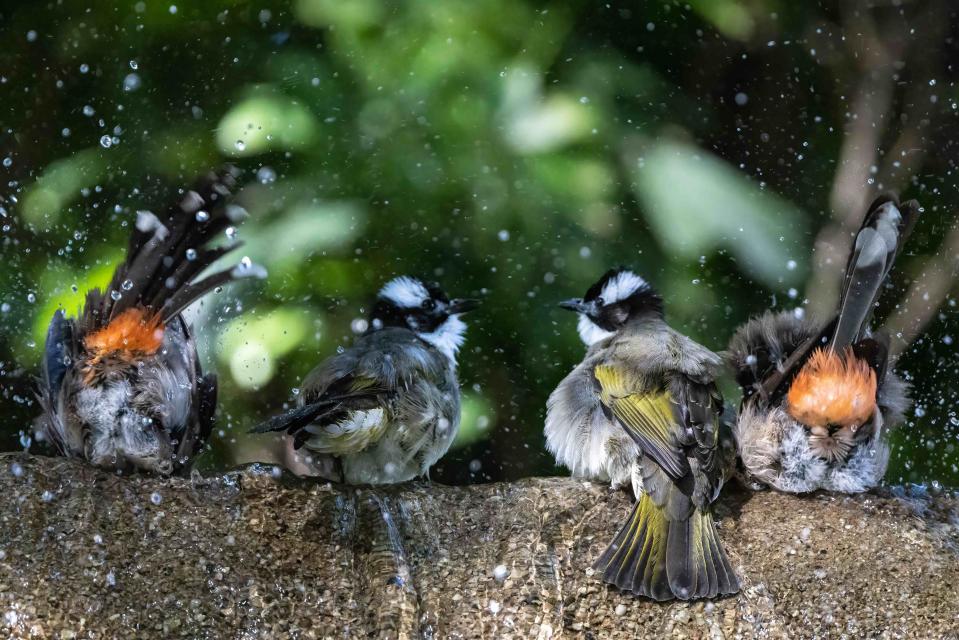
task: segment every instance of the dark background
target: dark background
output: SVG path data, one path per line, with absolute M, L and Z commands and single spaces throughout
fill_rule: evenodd
M 240 231 L 246 254 L 270 267 L 269 280 L 232 287 L 192 310 L 206 360 L 221 377 L 219 426 L 202 468 L 278 458 L 275 440 L 244 435 L 249 426 L 282 408 L 313 364 L 353 337 L 352 327 L 384 280 L 406 272 L 440 280 L 452 295 L 484 298 L 483 308 L 472 316 L 460 371 L 466 395 L 461 438 L 431 476 L 445 482 L 487 481 L 558 472 L 543 447 L 542 422 L 547 394 L 583 354 L 572 316 L 556 308 L 615 264 L 631 265 L 665 292 L 670 323 L 714 349 L 722 349 L 737 324 L 769 306 L 827 314 L 835 302 L 838 274 L 864 204 L 883 188 L 920 199 L 926 210 L 881 302 L 878 318 L 895 334 L 901 370 L 914 383 L 917 411 L 897 435 L 888 481 L 959 483 L 955 272 L 959 241 L 955 160 L 958 123 L 956 12 L 945 1 L 825 2 L 738 0 L 615 3 L 502 0 L 299 0 L 288 2 L 6 2 L 0 7 L 0 450 L 18 450 L 37 407 L 31 397 L 46 325 L 55 308 L 77 309 L 83 289 L 107 281 L 137 209 L 159 209 L 197 175 L 229 158 L 245 169 L 249 183 L 238 198 L 252 215 Z

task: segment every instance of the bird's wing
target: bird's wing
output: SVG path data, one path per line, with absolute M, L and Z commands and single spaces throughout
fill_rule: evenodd
M 72 440 L 66 432 L 67 426 L 60 410 L 64 380 L 71 368 L 77 360 L 77 350 L 74 321 L 66 318 L 63 309 L 58 309 L 51 320 L 47 334 L 37 397 L 43 410 L 43 414 L 38 420 L 35 427 L 45 440 L 49 442 L 62 453 L 68 453 L 68 443 Z
M 387 412 L 391 397 L 396 390 L 377 376 L 360 371 L 349 372 L 332 379 L 326 370 L 307 377 L 325 381 L 323 388 L 319 393 L 311 391 L 304 385 L 307 401 L 303 405 L 276 416 L 253 429 L 254 433 L 284 431 L 293 436 L 295 448 L 299 448 L 311 440 L 311 449 L 340 454 L 361 450 L 379 438 L 387 421 Z M 330 364 L 324 363 L 318 369 L 331 369 Z
M 214 423 L 218 387 L 216 375 L 212 373 L 203 374 L 195 342 L 190 330 L 182 316 L 177 316 L 173 322 L 178 324 L 183 336 L 182 355 L 191 383 L 191 404 L 189 417 L 182 434 L 179 434 L 179 443 L 177 447 L 177 459 L 189 459 L 196 455 L 210 436 Z
M 697 381 L 675 371 L 657 386 L 617 364 L 596 366 L 595 374 L 603 404 L 634 439 L 645 454 L 639 463 L 644 491 L 638 498 L 633 514 L 595 565 L 607 582 L 656 600 L 706 598 L 737 591 L 740 584 L 719 541 L 710 507 L 722 484 L 723 474 L 719 445 L 719 417 L 722 411 L 722 399 L 711 382 Z
M 675 482 L 690 474 L 690 466 L 683 449 L 684 435 L 680 424 L 676 418 L 676 404 L 667 387 L 647 389 L 637 377 L 624 366 L 618 363 L 598 365 L 594 370 L 594 376 L 598 386 L 600 399 L 604 407 L 634 440 L 646 456 L 650 458 Z

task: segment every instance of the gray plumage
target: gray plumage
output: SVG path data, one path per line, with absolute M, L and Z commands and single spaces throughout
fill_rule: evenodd
M 835 315 L 830 322 L 814 321 L 790 312 L 767 312 L 748 321 L 736 331 L 724 356 L 744 394 L 735 430 L 745 483 L 752 486 L 765 484 L 786 492 L 805 492 L 823 489 L 847 493 L 863 492 L 880 483 L 889 464 L 889 434 L 901 424 L 911 404 L 908 385 L 894 373 L 888 354 L 888 337 L 880 332 L 872 333 L 868 327 L 877 299 L 899 253 L 922 211 L 914 200 L 900 204 L 893 196 L 881 196 L 868 208 L 852 246 Z
M 722 398 L 714 382 L 723 362 L 716 354 L 669 327 L 664 321 L 661 298 L 643 279 L 628 270 L 609 271 L 581 298 L 560 305 L 579 314 L 578 332 L 589 347 L 586 357 L 559 385 L 548 400 L 545 433 L 550 452 L 576 476 L 612 483 L 615 488 L 630 482 L 636 499 L 632 514 L 594 566 L 606 583 L 654 600 L 709 598 L 738 591 L 739 581 L 720 542 L 711 508 L 732 468 L 735 452 Z
M 219 173 L 210 173 L 161 216 L 139 211 L 124 262 L 118 266 L 107 291 L 91 290 L 78 317 L 68 319 L 62 309 L 55 313 L 48 330 L 38 397 L 43 412 L 34 425 L 38 439 L 48 442 L 62 455 L 83 458 L 98 466 L 122 471 L 140 470 L 166 474 L 186 468 L 212 430 L 217 390 L 215 375 L 203 375 L 194 341 L 180 311 L 210 290 L 238 277 L 263 274 L 259 268 L 246 262 L 199 281 L 195 278 L 218 258 L 236 246 L 211 248 L 206 245 L 230 224 L 240 221 L 239 210 L 226 202 L 236 184 L 236 171 L 229 167 Z
M 873 429 L 858 429 L 861 438 L 844 461 L 828 461 L 810 448 L 808 428 L 790 416 L 780 403 L 768 404 L 758 394 L 763 392 L 748 387 L 734 431 L 742 466 L 740 479 L 748 486 L 767 485 L 784 492 L 803 493 L 821 489 L 846 493 L 859 493 L 878 485 L 886 473 L 890 454 L 889 436 L 902 422 L 911 405 L 909 385 L 890 369 L 878 383 L 877 404 L 880 411 Z M 792 311 L 768 312 L 749 321 L 738 329 L 724 355 L 728 365 L 739 377 L 754 378 L 764 371 L 779 370 L 798 347 L 820 335 L 822 324 L 812 320 L 797 317 Z
M 296 408 L 264 423 L 254 432 L 287 431 L 294 447 L 303 453 L 312 474 L 351 484 L 385 484 L 402 482 L 425 474 L 444 455 L 455 438 L 460 423 L 460 393 L 456 372 L 456 356 L 465 328 L 458 315 L 474 307 L 472 301 L 448 300 L 438 287 L 427 285 L 416 279 L 403 277 L 393 280 L 382 289 L 370 320 L 370 331 L 340 353 L 325 360 L 308 375 L 302 384 Z
M 621 334 L 612 334 L 589 346 L 586 356 L 559 384 L 549 397 L 544 431 L 548 448 L 558 463 L 568 468 L 573 476 L 600 482 L 610 482 L 613 488 L 631 485 L 636 496 L 642 494 L 642 475 L 637 466 L 641 451 L 636 443 L 604 409 L 597 393 L 594 372 L 596 365 L 614 359 L 630 363 L 630 367 L 658 377 L 670 371 L 678 371 L 698 380 L 712 380 L 723 367 L 719 356 L 659 320 L 650 319 Z

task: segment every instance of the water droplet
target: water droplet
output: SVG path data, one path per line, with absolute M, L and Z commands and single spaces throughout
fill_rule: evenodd
M 242 140 L 237 140 L 235 143 L 235 148 L 239 151 L 244 151 L 246 147 L 246 143 Z
M 262 184 L 270 184 L 276 181 L 277 176 L 275 171 L 270 166 L 263 166 L 257 171 L 256 178 Z
M 122 297 L 122 295 L 120 291 L 115 290 L 111 290 L 110 294 L 110 298 L 114 301 L 119 301 Z
M 137 70 L 138 68 L 138 62 L 135 60 L 129 60 L 129 65 L 132 70 Z
M 196 221 L 201 222 L 207 222 L 210 218 L 210 214 L 203 210 L 198 210 L 195 215 Z
M 500 564 L 493 568 L 493 578 L 499 582 L 504 582 L 510 573 L 508 568 L 504 564 Z
M 743 92 L 739 92 L 735 94 L 734 100 L 737 106 L 744 106 L 747 104 L 749 99 L 747 94 Z
M 225 229 L 225 235 L 230 239 L 235 239 L 237 235 L 237 230 L 235 226 L 230 226 Z
M 134 286 L 132 280 L 128 279 L 125 279 L 121 285 L 121 288 L 125 291 L 130 291 L 133 287 Z
M 469 469 L 471 473 L 478 473 L 482 467 L 482 462 L 478 459 L 472 459 L 469 464 Z
M 792 271 L 796 269 L 797 267 L 797 262 L 791 259 L 787 261 L 786 266 L 787 270 Z
M 12 166 L 13 162 L 12 157 L 8 156 L 3 159 L 3 165 L 4 167 L 8 167 Z
M 36 302 L 36 296 L 33 292 L 29 293 L 28 294 L 26 298 L 28 302 L 32 304 L 32 303 Z
M 112 137 L 108 135 L 103 135 L 99 141 L 100 145 L 104 148 L 110 148 L 113 143 Z
M 88 117 L 92 117 L 95 113 L 95 112 L 94 108 L 90 105 L 85 105 L 82 109 L 83 116 L 84 115 Z
M 188 248 L 185 253 L 185 256 L 187 260 L 192 261 L 196 259 L 197 257 L 197 252 L 196 250 L 192 248 Z
M 178 10 L 177 6 L 175 5 L 170 5 L 169 9 L 168 9 L 170 14 L 176 14 Z
M 126 75 L 123 81 L 123 90 L 127 92 L 131 92 L 135 91 L 140 88 L 142 82 L 140 76 L 136 73 L 130 73 Z
M 499 240 L 503 242 L 509 241 L 510 235 L 509 231 L 504 229 L 505 230 L 500 230 L 497 235 Z
M 34 30 L 29 30 L 26 35 L 26 38 L 28 42 L 36 42 L 38 33 Z
M 79 70 L 82 74 L 86 74 L 89 70 L 89 65 L 85 63 L 84 63 L 79 66 Z
M 2 302 L 4 303 L 0 303 L 0 312 L 4 313 L 8 313 L 11 309 L 11 305 L 6 302 Z
M 161 504 L 163 499 L 162 495 L 158 492 L 153 492 L 150 497 L 151 504 L 157 505 Z

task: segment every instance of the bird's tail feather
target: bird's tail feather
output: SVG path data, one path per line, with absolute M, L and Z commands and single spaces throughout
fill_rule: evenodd
M 644 494 L 636 504 L 628 521 L 593 567 L 602 572 L 604 581 L 621 589 L 656 600 L 712 598 L 724 594 L 731 594 L 739 591 L 739 581 L 719 540 L 718 534 L 710 512 L 694 509 L 689 518 L 682 520 L 670 520 L 664 508 L 656 505 L 648 494 Z
M 896 258 L 918 218 L 919 204 L 913 200 L 901 204 L 892 196 L 884 195 L 877 198 L 868 209 L 854 243 L 845 273 L 835 328 L 830 343 L 831 349 L 840 351 L 857 342 L 864 336 L 875 304 Z
M 210 243 L 231 225 L 239 223 L 246 215 L 243 208 L 230 204 L 229 200 L 237 184 L 238 171 L 230 165 L 205 176 L 161 215 L 140 211 L 131 234 L 125 261 L 116 268 L 107 292 L 92 290 L 88 294 L 82 319 L 81 332 L 85 333 L 102 327 L 128 309 L 136 307 L 145 308 L 158 315 L 161 322 L 167 322 L 188 305 L 216 287 L 232 280 L 247 276 L 263 277 L 266 273 L 262 268 L 244 261 L 197 282 L 193 280 L 221 256 L 239 247 L 239 242 L 229 246 L 209 247 Z

